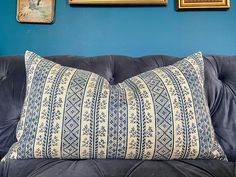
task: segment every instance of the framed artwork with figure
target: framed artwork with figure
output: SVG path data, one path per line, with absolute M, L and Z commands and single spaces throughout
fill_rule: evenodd
M 85 5 L 94 4 L 110 5 L 114 4 L 117 5 L 165 5 L 167 4 L 167 0 L 69 0 L 69 4 L 87 4 Z
M 188 9 L 225 9 L 230 8 L 230 0 L 177 0 L 177 9 L 181 10 Z
M 55 4 L 55 0 L 17 0 L 17 15 L 16 17 L 17 21 L 25 23 L 52 23 L 54 19 L 54 12 Z

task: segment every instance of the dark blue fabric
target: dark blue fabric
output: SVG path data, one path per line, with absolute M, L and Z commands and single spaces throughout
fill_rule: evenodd
M 68 160 L 46 159 L 34 159 L 32 160 L 12 160 L 8 162 L 0 164 L 0 169 L 2 165 L 3 171 L 3 177 L 24 177 L 28 176 L 33 177 L 235 177 L 234 170 L 234 162 L 228 162 L 212 160 L 191 160 L 169 161 L 149 161 L 127 160 L 84 160 L 76 161 Z
M 205 86 L 209 105 L 211 113 L 212 121 L 215 131 L 217 137 L 224 150 L 228 157 L 230 161 L 236 161 L 236 57 L 214 56 L 208 56 L 205 65 Z
M 236 56 L 229 57 L 225 56 L 205 56 L 205 87 L 213 124 L 217 138 L 222 146 L 230 161 L 236 161 Z M 4 156 L 12 144 L 16 141 L 15 134 L 15 130 L 20 116 L 25 94 L 25 72 L 23 56 L 15 56 L 13 57 L 0 57 L 0 146 L 0 157 Z M 108 56 L 90 57 L 68 56 L 50 56 L 49 59 L 64 65 L 91 71 L 103 76 L 113 84 L 120 82 L 128 78 L 151 69 L 172 64 L 180 58 L 166 56 L 147 56 L 139 58 L 134 58 L 123 56 Z M 96 167 L 92 170 L 86 167 L 90 162 L 94 165 L 93 161 L 83 161 L 67 162 L 55 160 L 40 160 L 36 160 L 11 162 L 7 164 L 0 163 L 0 175 L 1 173 L 1 168 L 18 169 L 24 169 L 22 173 L 26 172 L 33 170 L 35 164 L 42 161 L 47 164 L 60 164 L 57 169 L 63 169 L 66 167 L 81 171 L 80 176 L 102 176 Z M 157 176 L 158 172 L 156 169 L 166 169 L 166 174 L 173 175 L 175 170 L 190 167 L 184 163 L 178 163 L 173 165 L 169 165 L 175 162 L 145 162 L 142 168 L 138 168 L 144 171 L 149 170 L 148 176 Z M 208 161 L 192 161 L 204 166 L 208 169 L 213 168 L 213 171 L 217 171 L 218 176 L 226 177 L 229 174 L 233 174 L 232 163 L 224 162 L 224 167 L 221 166 L 223 162 L 216 161 L 212 162 Z M 109 168 L 104 169 L 108 176 L 123 174 L 122 170 L 127 171 L 126 168 L 130 169 L 129 162 L 124 161 L 103 161 Z M 195 171 L 196 164 L 193 164 L 193 169 L 190 175 L 191 167 L 188 176 L 207 176 L 200 171 L 197 175 Z M 138 170 L 129 175 L 135 177 L 145 173 Z M 118 162 L 122 164 L 115 173 L 111 171 L 112 167 L 116 167 Z M 47 174 L 47 170 L 41 176 L 52 176 L 52 171 Z M 73 165 L 77 163 L 87 164 L 79 167 Z M 175 174 L 181 177 L 181 170 Z M 76 176 L 76 172 L 67 176 Z M 165 176 L 164 172 L 160 177 Z M 59 172 L 55 169 L 54 173 Z M 208 176 L 215 176 L 209 174 Z M 136 164 L 142 163 L 141 161 Z M 8 172 L 12 174 L 14 172 Z M 133 165 L 133 160 L 131 164 Z

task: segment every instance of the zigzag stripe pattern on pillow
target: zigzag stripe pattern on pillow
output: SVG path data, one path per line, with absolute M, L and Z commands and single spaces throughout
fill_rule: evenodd
M 226 160 L 226 156 L 216 140 L 204 91 L 204 62 L 201 53 L 197 53 L 177 62 L 173 65 L 154 69 L 128 79 L 116 85 L 110 85 L 106 79 L 94 73 L 78 69 L 62 66 L 39 56 L 27 50 L 25 57 L 27 80 L 26 96 L 20 121 L 17 130 L 17 136 L 18 142 L 13 145 L 5 159 L 55 158 L 68 159 L 111 159 L 115 158 L 124 159 L 151 159 L 155 160 L 170 159 L 217 159 Z

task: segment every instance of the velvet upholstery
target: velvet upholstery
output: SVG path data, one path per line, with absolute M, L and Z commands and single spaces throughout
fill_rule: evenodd
M 233 162 L 228 162 L 213 160 L 189 160 L 167 161 L 154 161 L 120 160 L 82 160 L 78 161 L 68 160 L 42 159 L 35 160 L 13 160 L 8 162 L 4 164 L 3 177 L 61 177 L 235 177 L 234 170 L 235 167 Z
M 224 162 L 213 161 L 214 165 L 209 165 L 210 161 L 206 162 L 191 161 L 194 167 L 199 163 L 204 167 L 199 167 L 205 172 L 204 168 L 208 169 L 213 168 L 218 169 L 223 164 L 228 167 L 225 168 L 232 170 L 230 174 L 231 176 L 235 175 L 234 163 L 236 159 L 236 73 L 236 56 L 229 57 L 225 56 L 214 56 L 205 56 L 205 88 L 212 118 L 212 121 L 218 141 L 222 146 L 229 160 L 234 162 Z M 16 141 L 15 134 L 15 129 L 20 116 L 25 94 L 25 72 L 23 56 L 16 56 L 12 57 L 0 57 L 0 143 L 0 155 L 1 157 L 5 155 L 11 145 Z M 154 68 L 168 65 L 175 62 L 180 58 L 167 56 L 147 56 L 139 58 L 133 58 L 125 56 L 106 56 L 90 57 L 68 56 L 51 56 L 46 58 L 64 65 L 91 71 L 96 73 L 106 78 L 111 84 L 115 84 L 140 73 Z M 0 171 L 2 167 L 5 174 L 6 172 L 6 168 L 13 168 L 20 165 L 30 167 L 26 164 L 40 163 L 38 160 L 30 162 L 12 162 L 9 164 L 0 163 Z M 171 162 L 144 162 L 152 165 L 150 166 L 159 166 L 160 164 L 164 166 L 169 166 L 168 169 L 176 170 L 176 164 L 179 168 L 179 161 L 175 161 Z M 125 168 L 129 168 L 128 164 L 131 163 L 133 164 L 142 162 L 124 161 L 117 173 L 121 173 Z M 69 165 L 72 169 L 83 168 L 81 167 L 72 167 L 77 163 L 90 163 L 94 161 L 83 161 L 79 162 L 73 162 Z M 82 176 L 94 176 L 99 175 L 91 169 L 91 174 L 80 175 Z M 116 166 L 117 161 L 114 160 L 110 163 Z M 134 176 L 143 176 L 139 173 L 131 174 Z M 44 163 L 49 164 L 53 162 L 45 160 Z M 62 163 L 62 161 L 56 161 L 52 163 Z M 148 164 L 146 168 L 151 168 Z M 168 165 L 174 163 L 174 166 Z M 216 176 L 220 176 L 219 172 Z M 106 177 L 110 175 L 102 175 Z M 112 170 L 109 168 L 105 170 Z

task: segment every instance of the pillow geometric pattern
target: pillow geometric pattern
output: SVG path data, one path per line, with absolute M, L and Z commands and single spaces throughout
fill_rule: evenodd
M 217 142 L 212 125 L 204 90 L 204 61 L 200 52 L 181 60 L 170 66 L 154 69 L 128 79 L 116 85 L 110 85 L 106 79 L 94 73 L 78 69 L 62 66 L 39 56 L 27 50 L 25 57 L 27 80 L 26 96 L 21 117 L 17 130 L 17 138 L 18 142 L 13 145 L 5 159 L 51 158 L 72 159 L 86 159 L 90 158 L 101 159 L 111 158 L 130 159 L 215 159 L 226 160 L 226 156 Z

